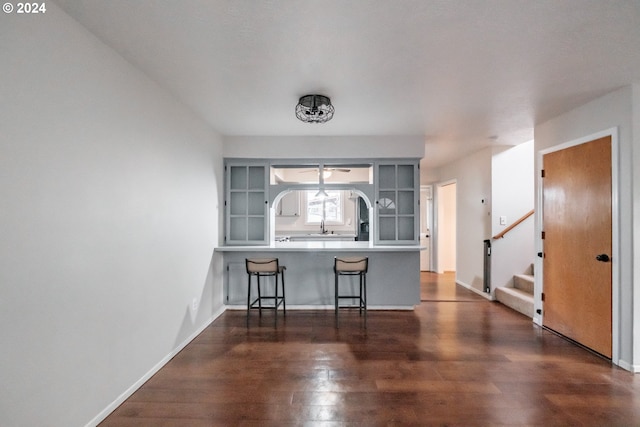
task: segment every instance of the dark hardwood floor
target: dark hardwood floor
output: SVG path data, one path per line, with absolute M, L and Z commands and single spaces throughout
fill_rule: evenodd
M 421 272 L 421 302 L 475 302 L 480 301 L 487 302 L 485 298 L 461 286 L 455 285 L 455 272 L 447 272 L 440 274 L 425 272 Z
M 268 313 L 260 320 L 254 312 L 248 329 L 243 311 L 227 311 L 105 420 L 101 426 L 395 426 L 405 425 L 428 426 L 640 426 L 640 378 L 532 324 L 531 320 L 497 303 L 493 303 L 455 284 L 452 275 L 422 274 L 422 303 L 413 311 L 369 311 L 367 331 L 356 311 L 341 312 L 341 329 L 336 331 L 332 311 L 288 311 L 286 320 L 279 316 L 277 330 L 273 324 L 273 313 Z

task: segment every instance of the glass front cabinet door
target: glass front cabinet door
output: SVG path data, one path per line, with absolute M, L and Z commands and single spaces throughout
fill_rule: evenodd
M 378 163 L 376 172 L 376 200 L 377 224 L 376 243 L 383 244 L 418 244 L 419 210 L 419 190 L 419 183 L 418 166 L 417 161 L 409 163 Z
M 225 167 L 226 177 L 226 192 L 225 197 L 226 227 L 225 244 L 264 245 L 268 244 L 268 226 L 269 222 L 268 211 L 268 168 L 266 164 L 246 164 L 227 163 Z

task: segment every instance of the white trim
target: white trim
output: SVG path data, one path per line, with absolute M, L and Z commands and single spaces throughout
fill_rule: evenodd
M 495 297 L 491 294 L 484 292 L 473 287 L 459 280 L 456 280 L 455 283 L 481 296 L 490 301 L 495 301 Z
M 422 205 L 419 209 L 420 213 L 420 227 L 418 241 L 420 243 L 422 234 L 428 233 L 430 237 L 428 239 L 428 246 L 425 248 L 429 250 L 428 257 L 429 271 L 435 271 L 435 266 L 433 256 L 433 245 L 434 215 L 433 209 L 434 203 L 434 194 L 433 184 L 427 185 L 420 185 L 420 200 L 422 204 L 422 196 L 424 191 L 427 195 L 426 200 L 425 213 L 426 217 L 422 218 Z
M 609 136 L 611 137 L 611 171 L 612 187 L 611 191 L 612 201 L 612 252 L 611 256 L 612 264 L 612 363 L 635 373 L 640 366 L 634 366 L 620 360 L 620 318 L 621 312 L 620 289 L 621 266 L 619 261 L 620 251 L 620 222 L 619 201 L 620 197 L 619 174 L 619 135 L 618 127 L 614 127 L 573 140 L 542 150 L 538 151 L 538 167 L 536 171 L 538 183 L 537 190 L 536 213 L 536 226 L 538 231 L 543 231 L 543 179 L 540 172 L 544 168 L 543 155 L 558 151 Z M 544 289 L 543 276 L 543 265 L 542 258 L 536 257 L 535 276 L 534 309 L 542 309 L 541 295 Z M 535 238 L 537 251 L 543 252 L 543 242 L 538 232 Z M 544 310 L 541 314 L 534 313 L 534 323 L 543 325 Z
M 336 307 L 333 305 L 291 305 L 287 304 L 287 310 L 298 310 L 302 311 L 307 310 L 316 310 L 333 311 Z M 368 311 L 412 311 L 415 309 L 415 305 L 409 306 L 395 306 L 391 305 L 375 306 L 368 305 L 367 308 Z M 247 308 L 246 305 L 227 305 L 226 308 L 227 310 L 236 311 L 246 311 Z
M 623 369 L 624 369 L 633 373 L 640 373 L 640 365 L 634 365 L 622 360 L 619 360 L 619 362 L 618 366 Z
M 167 355 L 163 358 L 145 374 L 91 420 L 86 425 L 86 427 L 95 427 L 108 416 L 142 386 L 147 381 L 162 368 L 176 355 L 201 333 L 215 320 L 224 313 L 226 307 L 222 306 L 214 313 L 214 315 L 188 337 L 179 345 Z
M 612 360 L 616 365 L 620 364 L 621 331 L 620 320 L 622 310 L 620 298 L 621 286 L 620 241 L 620 213 L 619 209 L 620 197 L 619 142 L 618 127 L 609 130 L 611 138 L 612 184 L 612 213 L 612 288 Z
M 543 183 L 541 173 L 543 169 L 543 156 L 547 151 L 546 149 L 540 151 L 536 154 L 538 167 L 535 171 L 536 177 L 536 187 L 534 219 L 535 219 L 534 230 L 534 246 L 537 253 L 543 254 L 544 250 L 541 235 L 543 228 Z M 533 319 L 534 323 L 543 326 L 543 312 L 542 297 L 543 287 L 543 258 L 537 255 L 534 259 L 534 308 Z

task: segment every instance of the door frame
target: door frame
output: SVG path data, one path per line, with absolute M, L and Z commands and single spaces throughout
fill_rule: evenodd
M 429 235 L 430 235 L 427 248 L 429 264 L 429 271 L 435 271 L 433 259 L 433 245 L 434 215 L 433 211 L 434 199 L 434 189 L 432 184 L 426 185 L 420 185 L 420 228 L 419 232 L 421 236 L 428 231 Z M 423 193 L 428 193 L 424 200 L 422 199 Z M 424 206 L 425 218 L 422 214 Z M 423 201 L 425 205 L 423 206 Z
M 611 290 L 612 304 L 612 363 L 616 365 L 620 364 L 620 315 L 621 311 L 620 300 L 620 264 L 619 260 L 620 248 L 619 186 L 619 149 L 618 128 L 614 127 L 541 150 L 537 154 L 538 166 L 536 172 L 537 178 L 536 211 L 536 227 L 537 231 L 543 231 L 543 179 L 540 172 L 544 168 L 543 155 L 586 143 L 604 137 L 611 137 L 611 175 L 612 238 L 612 254 L 611 258 L 612 266 Z M 543 275 L 543 265 L 542 258 L 536 257 L 535 265 L 534 306 L 535 310 L 534 322 L 542 327 L 544 314 L 543 305 L 541 297 L 544 290 Z M 536 234 L 535 238 L 536 244 L 536 250 L 540 253 L 544 253 L 544 247 L 540 232 Z

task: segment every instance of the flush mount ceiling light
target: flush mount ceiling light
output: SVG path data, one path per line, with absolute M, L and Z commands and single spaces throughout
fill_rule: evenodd
M 324 123 L 330 120 L 333 116 L 334 112 L 334 108 L 331 103 L 330 98 L 322 95 L 305 95 L 300 98 L 296 108 L 296 117 L 300 120 L 306 123 Z

